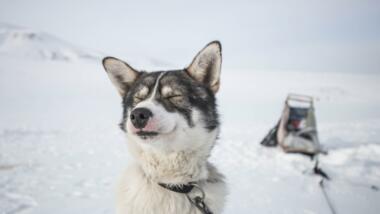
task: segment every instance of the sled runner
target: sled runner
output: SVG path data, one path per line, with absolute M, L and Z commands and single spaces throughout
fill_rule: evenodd
M 308 155 L 313 156 L 319 153 L 324 153 L 318 139 L 316 122 L 313 98 L 309 96 L 294 94 L 289 94 L 286 99 L 284 108 L 280 120 L 274 128 L 270 130 L 266 137 L 262 140 L 261 144 L 265 146 L 275 146 L 279 145 L 285 152 L 294 153 L 302 153 Z

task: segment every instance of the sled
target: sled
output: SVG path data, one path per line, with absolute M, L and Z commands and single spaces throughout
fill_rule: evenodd
M 313 156 L 319 153 L 325 153 L 321 147 L 318 137 L 313 98 L 309 96 L 296 94 L 289 94 L 286 99 L 283 111 L 280 119 L 276 126 L 271 130 L 263 140 L 261 144 L 265 146 L 275 146 L 279 145 L 286 153 L 301 153 Z

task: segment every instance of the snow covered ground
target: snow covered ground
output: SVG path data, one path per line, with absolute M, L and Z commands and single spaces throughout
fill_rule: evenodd
M 211 159 L 226 175 L 230 190 L 226 207 L 225 214 L 241 213 L 310 214 L 331 213 L 318 184 L 320 178 L 311 174 L 312 162 L 304 156 L 284 154 L 280 149 L 260 147 L 259 142 L 279 118 L 287 92 L 293 92 L 316 96 L 316 111 L 321 142 L 329 151 L 329 155 L 320 157 L 321 167 L 333 178 L 326 185 L 329 196 L 338 214 L 378 213 L 380 209 L 380 110 L 380 97 L 376 95 L 380 88 L 380 74 L 360 73 L 238 70 L 228 68 L 222 70 L 222 86 L 218 97 L 223 126 L 220 139 L 213 152 Z M 17 54 L 7 54 L 17 49 L 4 47 L 0 45 L 0 62 L 0 214 L 22 213 L 55 214 L 66 213 L 114 213 L 114 187 L 119 174 L 130 159 L 121 130 L 117 126 L 121 116 L 121 100 L 108 79 L 99 60 L 87 60 L 76 56 L 74 60 L 62 60 L 52 57 L 34 57 L 37 52 L 25 52 L 25 47 L 18 49 Z M 60 47 L 69 47 L 57 41 L 52 49 L 59 51 Z M 34 42 L 26 50 L 36 50 Z M 48 45 L 47 51 L 53 47 Z

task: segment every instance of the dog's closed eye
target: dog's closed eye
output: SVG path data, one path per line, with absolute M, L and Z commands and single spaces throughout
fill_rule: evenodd
M 147 95 L 148 95 L 149 91 L 148 87 L 145 86 L 141 88 L 134 96 L 134 100 L 137 102 L 144 101 L 142 100 L 146 99 Z
M 169 95 L 164 98 L 171 100 L 169 99 L 177 99 L 182 98 L 182 95 L 180 94 L 172 94 L 174 95 Z
M 147 99 L 147 97 L 145 96 L 135 95 L 133 98 L 135 104 L 139 103 Z
M 174 101 L 179 100 L 183 98 L 183 96 L 180 92 L 180 91 L 174 89 L 168 86 L 164 86 L 162 89 L 161 93 L 162 93 L 164 99 L 171 100 L 169 101 Z
M 134 96 L 135 101 L 139 102 L 145 99 L 144 97 L 135 96 L 135 98 Z
M 169 94 L 171 95 L 164 96 L 164 100 L 165 99 L 174 104 L 178 104 L 182 102 L 183 100 L 183 95 L 181 94 Z

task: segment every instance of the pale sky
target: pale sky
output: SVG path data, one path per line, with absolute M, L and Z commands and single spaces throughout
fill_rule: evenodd
M 23 26 L 53 34 L 67 41 L 123 58 L 132 57 L 136 58 L 149 56 L 169 63 L 177 68 L 185 67 L 196 52 L 211 40 L 219 39 L 223 43 L 224 65 L 228 67 L 267 70 L 291 70 L 361 72 L 373 72 L 380 73 L 380 1 L 355 0 L 338 0 L 270 1 L 266 0 L 236 1 L 204 1 L 200 0 L 188 1 L 132 1 L 64 0 L 60 1 L 46 0 L 0 0 L 0 22 Z

